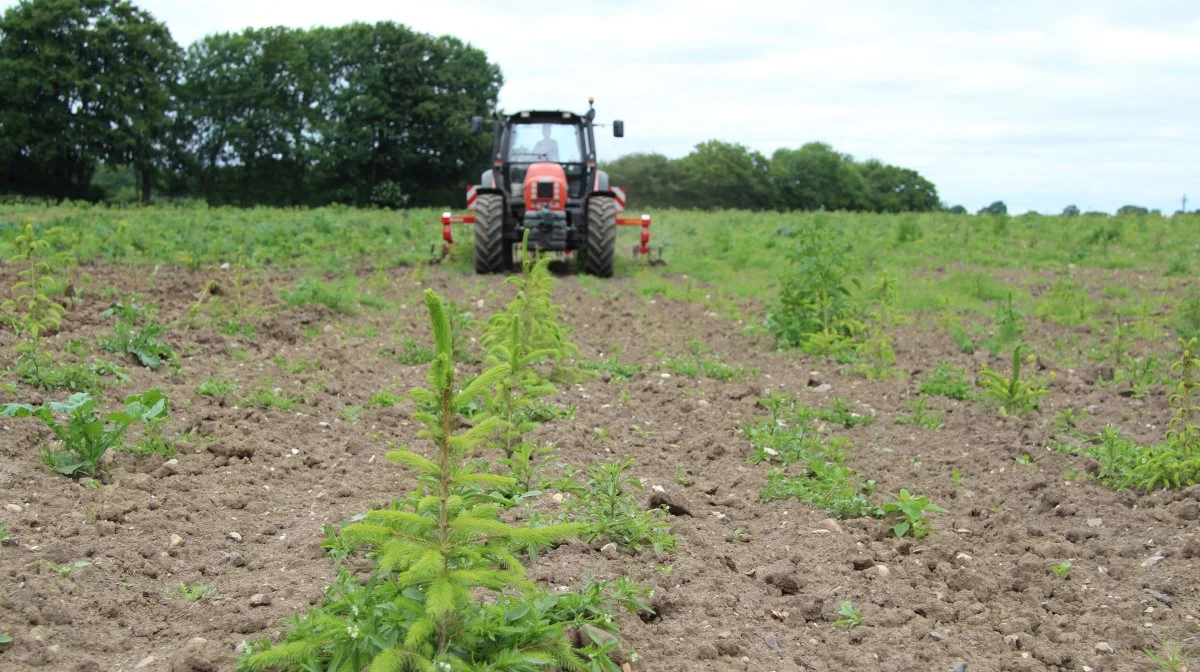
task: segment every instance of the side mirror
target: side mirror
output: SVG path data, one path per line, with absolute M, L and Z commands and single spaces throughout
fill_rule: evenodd
M 472 116 L 470 121 L 471 133 L 478 134 L 482 133 L 484 124 L 483 123 L 483 116 Z
M 624 132 L 623 121 L 619 120 L 615 120 L 613 123 L 613 131 L 614 137 L 620 138 L 624 136 Z

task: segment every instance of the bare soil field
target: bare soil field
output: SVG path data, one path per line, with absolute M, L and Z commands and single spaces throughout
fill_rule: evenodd
M 613 358 L 642 368 L 628 379 L 604 373 L 559 388 L 554 404 L 577 410 L 573 419 L 548 422 L 535 432 L 565 465 L 631 458 L 645 506 L 667 503 L 677 547 L 668 553 L 614 551 L 571 541 L 538 558 L 529 575 L 549 587 L 579 588 L 587 577 L 629 577 L 654 587 L 651 614 L 621 615 L 622 639 L 636 652 L 632 670 L 998 671 L 1132 671 L 1157 669 L 1143 650 L 1162 652 L 1164 643 L 1197 637 L 1200 487 L 1149 494 L 1116 491 L 1067 473 L 1092 468 L 1086 461 L 1048 448 L 1055 413 L 1068 406 L 1081 410 L 1080 427 L 1094 433 L 1110 421 L 1137 440 L 1158 440 L 1172 413 L 1161 389 L 1139 399 L 1120 386 L 1096 386 L 1094 370 L 1071 371 L 1042 360 L 1056 375 L 1039 412 L 1008 418 L 972 402 L 930 396 L 929 409 L 942 412 L 940 429 L 896 423 L 934 363 L 947 359 L 976 373 L 983 362 L 1002 370 L 1009 363 L 983 350 L 967 355 L 932 325 L 915 320 L 894 329 L 896 365 L 907 377 L 875 382 L 833 363 L 774 350 L 771 341 L 698 304 L 644 296 L 626 279 L 597 282 L 569 276 L 558 279 L 555 298 L 585 361 Z M 51 348 L 112 333 L 101 286 L 154 305 L 181 366 L 153 371 L 122 360 L 132 381 L 104 395 L 108 402 L 156 386 L 169 397 L 176 456 L 111 453 L 99 487 L 56 474 L 42 463 L 41 450 L 54 436 L 36 419 L 0 418 L 0 517 L 13 538 L 0 549 L 0 629 L 14 640 L 0 655 L 4 671 L 231 670 L 245 641 L 274 637 L 291 616 L 317 603 L 337 570 L 321 545 L 326 524 L 334 526 L 411 488 L 412 475 L 382 455 L 397 444 L 423 451 L 405 392 L 424 383 L 427 367 L 390 357 L 404 338 L 428 344 L 427 315 L 418 293 L 428 286 L 482 318 L 512 296 L 500 279 L 464 276 L 437 267 L 422 277 L 397 269 L 383 293 L 399 308 L 340 314 L 323 306 L 271 307 L 257 321 L 253 339 L 216 333 L 210 325 L 179 326 L 212 274 L 92 266 L 92 294 L 68 310 Z M 845 464 L 876 484 L 871 501 L 884 502 L 906 487 L 948 510 L 928 516 L 932 529 L 925 538 L 895 537 L 890 519 L 833 516 L 796 500 L 762 501 L 769 465 L 754 463 L 745 424 L 771 415 L 760 400 L 781 393 L 815 408 L 828 408 L 836 397 L 870 423 L 821 428 L 850 442 Z M 686 354 L 690 339 L 745 374 L 724 380 L 667 372 L 662 358 Z M 272 305 L 294 277 L 263 280 L 253 300 Z M 206 397 L 195 390 L 208 376 L 235 381 L 238 389 Z M 20 385 L 0 403 L 65 399 Z M 291 400 L 284 408 L 248 405 L 256 391 Z M 860 625 L 836 626 L 844 600 L 861 613 Z M 548 489 L 530 505 L 552 515 L 558 504 Z M 382 390 L 401 398 L 394 406 L 367 403 Z M 0 283 L 11 285 L 16 273 L 5 268 Z M 0 347 L 8 351 L 15 340 L 3 332 Z M 1061 576 L 1050 568 L 1066 561 L 1071 568 Z

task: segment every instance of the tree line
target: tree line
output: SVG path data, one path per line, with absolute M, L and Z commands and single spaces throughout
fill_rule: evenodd
M 0 29 L 0 193 L 92 200 L 106 196 L 104 186 L 123 188 L 145 202 L 154 194 L 204 199 L 215 204 L 292 206 L 337 203 L 392 206 L 461 201 L 463 181 L 488 159 L 489 139 L 469 133 L 469 118 L 493 110 L 503 81 L 500 70 L 483 52 L 452 37 L 424 35 L 390 22 L 304 29 L 275 27 L 209 35 L 184 49 L 175 42 L 164 24 L 126 0 L 25 0 L 4 13 Z
M 449 36 L 429 36 L 391 22 L 300 29 L 273 27 L 207 35 L 185 48 L 176 43 L 164 23 L 127 0 L 21 0 L 0 18 L 0 193 L 60 199 L 151 201 L 152 197 L 201 199 L 216 205 L 318 206 L 332 203 L 394 207 L 457 205 L 488 160 L 490 137 L 470 133 L 469 117 L 494 111 L 504 77 L 482 51 Z M 874 160 L 858 161 L 819 142 L 777 150 L 768 157 L 738 144 L 711 140 L 676 160 L 657 154 L 632 154 L 604 164 L 614 184 L 625 185 L 636 207 L 808 210 L 922 211 L 942 208 L 934 185 L 915 171 Z
M 636 153 L 602 164 L 612 184 L 626 186 L 628 199 L 639 208 L 674 208 L 776 210 L 834 210 L 888 212 L 927 211 L 943 209 L 935 185 L 915 170 L 891 165 L 875 159 L 856 161 L 852 156 L 837 152 L 827 143 L 810 142 L 797 149 L 779 148 L 768 156 L 737 143 L 711 140 L 698 145 L 686 156 L 674 160 L 658 153 Z

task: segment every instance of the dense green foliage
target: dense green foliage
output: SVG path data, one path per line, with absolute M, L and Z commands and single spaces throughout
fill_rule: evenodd
M 0 192 L 40 197 L 149 202 L 153 196 L 202 199 L 213 205 L 460 205 L 463 185 L 472 181 L 486 162 L 490 138 L 470 133 L 468 119 L 493 110 L 504 78 L 485 53 L 453 37 L 425 35 L 391 22 L 302 29 L 274 26 L 208 35 L 185 48 L 175 42 L 164 24 L 128 0 L 23 0 L 0 18 L 0 78 L 13 84 L 0 90 Z M 872 160 L 860 163 L 820 142 L 776 150 L 770 158 L 739 145 L 710 139 L 679 160 L 652 154 L 633 154 L 605 164 L 614 184 L 624 185 L 640 207 L 763 210 L 929 211 L 941 207 L 934 185 L 915 171 Z M 80 49 L 61 50 L 62 43 L 80 44 Z
M 487 158 L 488 138 L 469 133 L 469 116 L 487 113 L 495 104 L 503 77 L 483 52 L 452 37 L 433 37 L 390 22 L 307 29 L 272 27 L 209 35 L 185 49 L 176 44 L 164 24 L 126 0 L 25 0 L 5 12 L 0 27 L 0 151 L 0 192 L 55 198 L 149 199 L 156 186 L 159 194 L 202 198 L 214 204 L 316 205 L 334 203 L 392 206 L 459 202 L 463 186 Z
M 837 153 L 826 143 L 810 142 L 798 149 L 780 148 L 769 158 L 742 145 L 712 140 L 697 145 L 691 153 L 679 159 L 671 159 L 659 154 L 630 154 L 604 164 L 612 183 L 626 186 L 632 202 L 643 208 L 674 208 L 764 210 L 810 210 L 892 212 L 938 210 L 941 206 L 935 186 L 916 171 L 886 164 L 874 159 L 859 163 L 850 156 Z

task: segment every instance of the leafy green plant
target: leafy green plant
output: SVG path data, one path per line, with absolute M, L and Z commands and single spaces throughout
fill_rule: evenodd
M 414 339 L 410 337 L 406 337 L 400 340 L 399 347 L 394 350 L 386 352 L 388 355 L 402 364 L 411 365 L 423 365 L 432 361 L 434 354 L 432 349 L 418 342 Z
M 371 409 L 376 408 L 389 408 L 401 402 L 401 397 L 385 390 L 376 393 L 371 396 L 365 404 L 365 408 Z
M 125 409 L 100 416 L 96 409 L 97 401 L 87 393 L 76 393 L 63 402 L 49 402 L 36 408 L 26 404 L 6 404 L 0 412 L 1 417 L 37 417 L 50 428 L 62 443 L 61 450 L 46 450 L 43 461 L 57 472 L 67 476 L 95 475 L 107 450 L 119 446 L 129 428 L 139 420 L 149 422 L 166 413 L 168 400 L 159 390 L 153 389 L 141 394 L 127 397 Z M 66 413 L 68 421 L 65 427 L 58 420 L 56 413 Z
M 918 390 L 922 394 L 941 396 L 957 400 L 969 400 L 975 397 L 965 367 L 958 367 L 947 361 L 941 361 L 918 386 Z
M 583 537 L 586 541 L 607 540 L 634 552 L 649 548 L 656 554 L 674 550 L 676 541 L 675 536 L 669 532 L 670 523 L 665 520 L 666 510 L 659 508 L 643 511 L 634 493 L 643 489 L 642 483 L 637 479 L 624 473 L 633 465 L 633 458 L 620 461 L 592 463 L 587 466 L 586 481 L 581 485 L 574 479 L 575 471 L 569 468 L 566 476 L 552 484 L 571 494 L 564 502 L 564 508 L 584 525 Z
M 1009 292 L 1006 301 L 999 306 L 995 320 L 997 329 L 987 343 L 987 347 L 994 354 L 1019 340 L 1025 332 L 1025 321 L 1013 302 L 1011 291 Z
M 141 310 L 120 304 L 103 312 L 102 317 L 116 317 L 113 336 L 99 339 L 100 347 L 110 353 L 132 356 L 143 366 L 155 371 L 165 363 L 176 361 L 176 355 L 172 349 L 159 339 L 165 331 L 165 326 L 152 321 L 134 333 L 134 326 L 142 315 Z
M 862 613 L 854 607 L 851 601 L 845 600 L 840 603 L 839 614 L 844 617 L 833 622 L 834 627 L 843 627 L 847 629 L 852 629 L 862 624 Z
M 300 397 L 285 391 L 281 388 L 272 386 L 270 382 L 266 381 L 247 399 L 243 400 L 243 404 L 250 407 L 265 409 L 276 409 L 282 411 L 292 411 L 301 403 Z
M 215 378 L 210 374 L 206 378 L 196 389 L 197 394 L 203 396 L 218 396 L 232 393 L 237 390 L 237 386 L 236 382 L 230 379 L 221 379 Z
M 1051 566 L 1051 571 L 1059 578 L 1065 580 L 1069 578 L 1072 563 L 1068 560 L 1064 560 L 1064 561 Z
M 816 410 L 781 395 L 759 400 L 771 413 L 771 418 L 760 418 L 744 425 L 742 430 L 756 450 L 749 460 L 754 463 L 769 462 L 780 464 L 767 472 L 767 484 L 759 495 L 763 501 L 791 498 L 806 502 L 840 518 L 880 515 L 880 510 L 867 499 L 874 486 L 872 481 L 861 482 L 860 477 L 843 463 L 850 443 L 842 437 L 827 437 L 812 421 L 840 416 L 847 420 L 852 418 L 847 414 Z
M 1181 350 L 1180 358 L 1172 365 L 1172 371 L 1179 371 L 1179 379 L 1174 391 L 1169 398 L 1169 402 L 1175 411 L 1165 437 L 1167 443 L 1177 450 L 1184 461 L 1188 460 L 1195 454 L 1200 454 L 1200 426 L 1195 422 L 1200 411 L 1200 402 L 1196 398 L 1196 389 L 1200 372 L 1200 357 L 1197 353 L 1197 336 L 1186 341 L 1179 339 Z
M 927 408 L 924 396 L 908 401 L 906 405 L 909 413 L 895 416 L 894 423 L 900 425 L 914 425 L 928 429 L 939 429 L 941 425 L 941 412 L 936 410 Z
M 1021 380 L 1022 346 L 1018 346 L 1013 350 L 1012 376 L 1006 377 L 984 365 L 979 374 L 979 384 L 990 398 L 998 404 L 1001 413 L 1005 415 L 1022 415 L 1027 412 L 1039 408 L 1040 400 L 1048 391 L 1046 382 L 1036 377 L 1026 380 Z M 1028 363 L 1032 364 L 1036 362 L 1035 355 L 1029 354 Z
M 73 563 L 67 563 L 61 565 L 49 562 L 45 563 L 62 578 L 69 578 L 76 570 L 92 566 L 92 562 L 84 560 L 80 560 Z
M 297 619 L 284 641 L 273 646 L 255 646 L 238 662 L 241 670 L 292 669 L 452 670 L 457 669 L 587 669 L 588 662 L 573 647 L 556 600 L 524 577 L 524 569 L 512 549 L 525 545 L 540 545 L 576 535 L 584 528 L 575 522 L 535 527 L 505 524 L 489 494 L 497 487 L 512 487 L 512 478 L 477 471 L 477 464 L 464 458 L 470 450 L 484 443 L 504 422 L 496 416 L 476 417 L 472 427 L 458 429 L 458 419 L 507 373 L 507 364 L 491 366 L 461 389 L 456 389 L 451 324 L 440 296 L 428 289 L 425 295 L 434 337 L 436 354 L 427 377 L 429 387 L 411 390 L 418 409 L 412 416 L 424 426 L 417 435 L 432 442 L 435 449 L 431 459 L 404 448 L 387 452 L 387 457 L 418 472 L 418 491 L 385 507 L 371 511 L 341 530 L 340 537 L 369 554 L 375 566 L 367 582 L 354 581 L 344 569 L 330 590 L 330 599 L 304 619 Z M 612 664 L 606 652 L 594 647 L 582 651 L 595 665 Z M 580 618 L 571 623 L 608 629 L 612 626 L 599 619 Z M 485 592 L 493 593 L 494 599 L 482 599 Z
M 353 316 L 359 314 L 360 306 L 383 307 L 387 305 L 377 298 L 360 292 L 352 277 L 346 278 L 339 282 L 328 281 L 317 277 L 305 277 L 298 280 L 291 291 L 284 290 L 280 291 L 280 298 L 286 305 L 294 307 L 310 305 L 321 305 L 340 314 Z
M 1054 284 L 1036 309 L 1036 314 L 1041 318 L 1049 322 L 1065 326 L 1077 326 L 1085 323 L 1089 320 L 1092 310 L 1090 299 L 1086 291 L 1070 281 L 1061 280 Z
M 926 513 L 946 513 L 947 510 L 929 501 L 927 496 L 914 496 L 906 489 L 901 489 L 896 499 L 883 505 L 882 509 L 885 514 L 893 517 L 896 521 L 892 529 L 897 537 L 903 537 L 909 534 L 918 539 L 925 537 L 931 530 Z
M 175 586 L 175 590 L 185 601 L 193 603 L 212 596 L 216 594 L 216 590 L 212 586 L 200 585 L 190 586 L 184 583 L 180 583 Z
M 582 360 L 579 365 L 581 369 L 606 374 L 611 382 L 618 383 L 626 383 L 643 371 L 645 367 L 635 364 L 628 364 L 620 362 L 614 353 L 602 360 Z
M 861 287 L 850 244 L 846 241 L 842 230 L 821 222 L 807 226 L 795 236 L 793 252 L 789 255 L 790 269 L 781 284 L 775 306 L 768 314 L 767 328 L 778 344 L 784 347 L 801 347 L 807 352 L 828 355 L 849 349 L 861 328 L 857 318 L 852 288 Z
M 48 292 L 55 280 L 50 273 L 50 265 L 41 257 L 41 251 L 49 246 L 48 240 L 36 237 L 32 224 L 26 223 L 12 244 L 17 253 L 8 262 L 18 269 L 17 275 L 20 279 L 11 285 L 10 292 L 13 296 L 0 304 L 0 310 L 5 313 L 3 319 L 23 341 L 15 349 L 18 354 L 18 372 L 24 377 L 40 378 L 37 370 L 49 364 L 42 348 L 41 337 L 47 331 L 58 327 L 66 310 L 63 306 L 51 299 Z
M 1191 655 L 1178 643 L 1168 640 L 1163 642 L 1163 650 L 1161 656 L 1149 649 L 1143 649 L 1144 654 L 1152 660 L 1161 672 L 1187 672 Z
M 1200 292 L 1193 294 L 1182 301 L 1177 308 L 1175 327 L 1178 336 L 1184 339 L 1200 338 Z
M 668 358 L 662 362 L 662 367 L 672 374 L 694 378 L 704 377 L 723 381 L 743 379 L 748 373 L 752 375 L 756 374 L 756 370 L 748 370 L 745 366 L 728 364 L 718 357 L 709 355 L 698 339 L 691 339 L 685 343 L 689 354 Z

